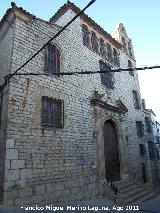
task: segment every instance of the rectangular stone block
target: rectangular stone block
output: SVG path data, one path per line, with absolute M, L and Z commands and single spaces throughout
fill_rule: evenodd
M 14 139 L 6 139 L 6 148 L 14 148 Z
M 25 168 L 25 160 L 12 160 L 11 163 L 11 169 L 14 169 Z
M 6 149 L 6 158 L 7 160 L 18 159 L 18 150 L 16 149 Z
M 32 195 L 32 188 L 31 187 L 28 187 L 18 190 L 18 195 L 19 197 L 23 197 Z
M 37 185 L 36 188 L 36 192 L 35 190 L 36 195 L 45 194 L 45 185 Z
M 19 178 L 19 170 L 6 170 L 5 173 L 5 179 L 6 181 L 11 180 L 18 180 Z
M 29 169 L 20 169 L 20 179 L 22 179 L 31 178 L 33 175 L 31 170 Z

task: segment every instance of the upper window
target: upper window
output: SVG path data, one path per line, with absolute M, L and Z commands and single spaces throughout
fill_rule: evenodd
M 154 144 L 152 141 L 148 141 L 148 149 L 150 160 L 154 160 L 155 159 L 155 155 Z
M 131 44 L 132 43 L 128 42 L 128 48 L 129 54 L 132 58 L 132 49 Z
M 103 62 L 104 61 L 99 61 L 100 69 L 102 71 L 107 71 L 105 72 L 100 74 L 101 76 L 101 83 L 107 87 L 107 88 L 111 88 L 112 89 L 114 84 L 114 80 L 113 73 L 109 71 L 111 70 L 110 66 Z
M 45 72 L 50 74 L 59 73 L 60 71 L 60 55 L 59 51 L 56 47 L 55 45 L 50 44 L 49 43 L 45 49 Z
M 136 121 L 137 137 L 138 136 L 139 137 L 143 137 L 144 133 L 144 129 L 143 126 L 142 121 Z
M 93 31 L 91 37 L 91 42 L 93 50 L 96 50 L 94 51 L 99 52 L 99 46 L 98 39 L 95 33 Z
M 148 117 L 145 117 L 145 122 L 146 130 L 148 133 L 152 131 L 151 122 L 150 122 Z
M 133 96 L 134 106 L 135 108 L 140 109 L 141 107 L 139 99 L 139 96 L 137 91 L 133 90 L 132 92 Z
M 90 40 L 89 35 L 89 31 L 87 27 L 88 26 L 83 25 L 82 28 L 83 42 L 84 45 L 90 46 Z
M 112 62 L 112 50 L 110 44 L 107 43 L 106 45 L 107 49 L 107 57 L 110 62 Z
M 125 38 L 123 36 L 122 38 L 122 43 L 124 51 L 127 51 Z
M 116 49 L 113 49 L 113 59 L 114 65 L 119 67 L 120 66 L 119 57 Z
M 132 63 L 129 59 L 128 62 L 128 68 L 133 68 Z M 132 76 L 134 76 L 134 71 L 129 71 L 129 74 Z
M 51 98 L 44 96 L 42 98 L 42 126 L 45 127 L 49 127 L 62 128 L 64 125 L 63 106 L 63 102 L 64 101 Z
M 142 156 L 144 156 L 146 153 L 145 145 L 143 144 L 139 144 L 140 154 Z
M 104 41 L 101 37 L 100 42 L 100 54 L 103 56 L 101 57 L 106 57 L 106 48 L 104 42 Z

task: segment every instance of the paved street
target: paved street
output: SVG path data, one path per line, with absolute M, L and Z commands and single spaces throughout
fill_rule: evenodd
M 93 200 L 83 201 L 79 201 L 67 203 L 52 204 L 44 205 L 38 204 L 40 205 L 31 205 L 30 204 L 30 209 L 27 209 L 28 205 L 27 207 L 26 205 L 26 209 L 20 207 L 0 207 L 0 213 L 15 213 L 34 212 L 47 212 L 45 213 L 54 212 L 68 212 L 66 213 L 73 212 L 122 212 L 135 212 L 148 213 L 146 212 L 153 213 L 160 213 L 160 194 L 158 197 L 152 200 L 139 204 L 137 203 L 123 206 L 121 205 L 115 205 L 111 200 L 103 198 L 101 198 Z M 139 209 L 140 210 L 136 210 L 136 209 L 138 205 Z M 127 210 L 128 208 L 132 208 L 132 210 Z M 63 207 L 63 210 L 60 209 L 60 207 Z M 35 208 L 31 210 L 31 207 Z M 56 210 L 55 206 L 56 207 L 58 208 Z

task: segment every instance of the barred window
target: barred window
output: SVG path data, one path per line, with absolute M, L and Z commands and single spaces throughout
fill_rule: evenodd
M 144 129 L 142 121 L 136 121 L 137 137 L 138 136 L 139 137 L 143 137 L 144 133 Z
M 135 90 L 132 91 L 133 97 L 134 107 L 138 109 L 142 108 L 141 107 L 140 100 L 139 99 L 139 95 L 137 91 Z
M 133 66 L 132 67 L 132 63 L 129 59 L 128 62 L 128 68 L 132 68 Z M 129 74 L 132 76 L 134 76 L 134 71 L 129 71 Z
M 60 71 L 60 53 L 56 46 L 51 44 L 48 44 L 46 48 L 45 49 L 45 72 L 50 74 L 59 73 Z
M 116 49 L 113 49 L 113 59 L 114 65 L 119 67 L 120 66 L 119 57 Z
M 42 126 L 45 127 L 49 127 L 62 128 L 64 126 L 63 105 L 64 105 L 62 100 L 55 99 L 44 96 L 42 98 Z
M 143 144 L 139 144 L 140 155 L 143 156 L 147 153 L 146 152 L 145 145 Z
M 107 87 L 107 88 L 111 88 L 112 90 L 114 83 L 114 77 L 112 72 L 106 72 L 104 73 L 100 73 L 101 77 L 101 83 Z M 103 62 L 104 61 L 99 61 L 100 69 L 102 71 L 109 71 L 111 70 L 110 66 Z
M 96 50 L 94 51 L 99 52 L 99 44 L 98 39 L 95 33 L 93 31 L 91 37 L 91 42 L 93 50 Z
M 88 26 L 82 25 L 82 29 L 83 43 L 85 45 L 90 46 L 90 40 L 89 35 L 89 31 L 87 27 Z

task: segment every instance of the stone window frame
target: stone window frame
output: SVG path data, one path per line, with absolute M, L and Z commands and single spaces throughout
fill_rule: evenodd
M 114 73 L 112 72 L 107 72 L 105 73 L 100 73 L 101 79 L 101 84 L 105 86 L 107 87 L 105 88 L 113 89 L 114 87 L 115 80 L 114 79 Z M 111 68 L 108 64 L 101 60 L 99 60 L 99 63 L 100 71 L 103 71 L 105 66 L 106 66 L 107 69 L 111 69 Z
M 89 35 L 90 33 L 87 26 L 83 24 L 82 27 L 82 32 L 83 40 L 83 44 L 89 47 L 90 47 L 90 36 Z
M 102 57 L 106 58 L 107 56 L 106 46 L 104 41 L 101 37 L 100 40 L 100 53 L 102 56 Z
M 133 90 L 132 92 L 133 98 L 134 107 L 137 109 L 140 109 L 141 107 L 139 94 L 137 90 Z
M 133 68 L 132 62 L 129 60 L 128 61 L 128 68 Z M 129 71 L 129 74 L 134 77 L 134 71 Z
M 117 51 L 114 47 L 113 49 L 113 62 L 115 66 L 119 67 L 120 65 L 119 56 Z
M 107 50 L 107 57 L 108 61 L 112 63 L 113 61 L 112 49 L 110 44 L 108 43 L 106 44 Z
M 51 97 L 46 96 L 42 96 L 42 127 L 47 128 L 63 128 L 64 126 L 64 101 L 59 99 L 55 99 Z
M 91 44 L 92 48 L 95 52 L 99 53 L 99 42 L 98 37 L 97 37 L 95 32 L 91 32 Z
M 48 44 L 44 50 L 44 72 L 52 75 L 60 73 L 60 52 L 58 48 L 57 49 L 56 45 L 49 43 L 51 44 Z M 58 76 L 60 75 L 55 75 Z
M 136 121 L 136 125 L 137 135 L 139 137 L 143 137 L 144 135 L 144 129 L 143 122 L 141 121 Z

